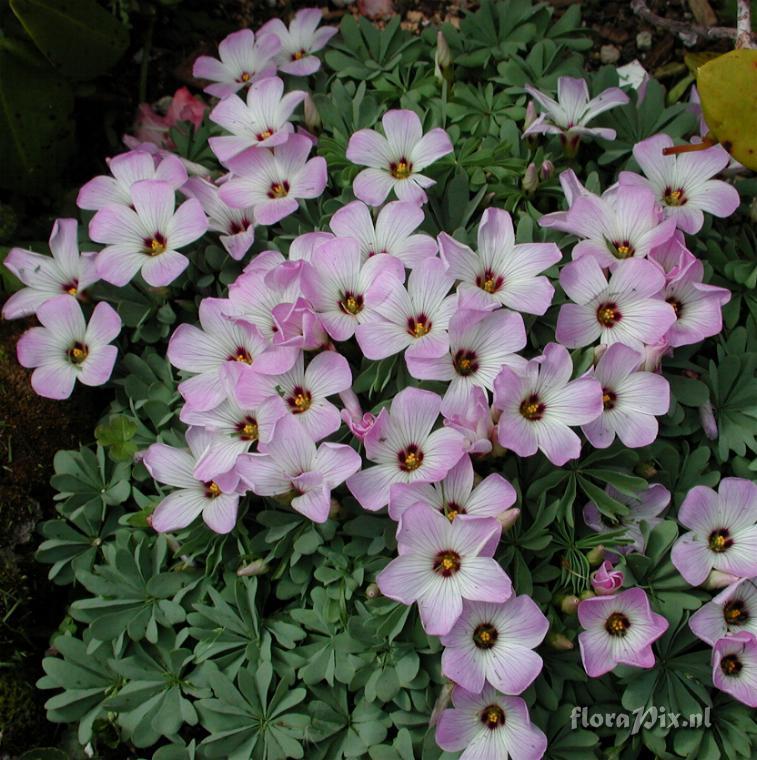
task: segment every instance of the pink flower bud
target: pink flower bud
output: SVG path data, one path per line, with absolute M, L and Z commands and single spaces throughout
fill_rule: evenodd
M 527 193 L 532 193 L 539 187 L 539 182 L 538 171 L 536 166 L 533 162 L 528 165 L 521 183 L 523 190 Z
M 523 129 L 524 131 L 528 129 L 536 120 L 538 116 L 533 100 L 529 102 L 526 108 L 526 112 L 524 120 Z
M 376 418 L 372 413 L 366 412 L 361 417 L 353 418 L 345 408 L 341 413 L 342 419 L 355 437 L 361 440 L 368 434 L 375 424 Z
M 268 572 L 269 566 L 261 559 L 257 559 L 248 564 L 241 567 L 236 571 L 237 576 L 243 577 L 248 576 L 258 576 Z
M 568 651 L 574 649 L 574 645 L 572 641 L 562 634 L 553 632 L 550 632 L 546 638 L 546 644 L 553 649 L 559 651 Z
M 539 169 L 539 175 L 542 180 L 546 180 L 550 178 L 554 173 L 555 169 L 553 162 L 549 160 L 545 160 L 541 165 Z
M 604 561 L 600 567 L 591 575 L 591 584 L 596 594 L 602 596 L 607 595 L 611 595 L 621 588 L 623 583 L 624 575 L 621 571 L 613 569 L 612 564 L 608 561 Z
M 739 580 L 739 577 L 726 572 L 716 570 L 712 570 L 709 575 L 703 586 L 705 589 L 714 590 L 724 588 Z
M 520 514 L 520 509 L 516 508 L 510 508 L 500 513 L 496 518 L 502 527 L 503 531 L 508 530 L 517 520 Z

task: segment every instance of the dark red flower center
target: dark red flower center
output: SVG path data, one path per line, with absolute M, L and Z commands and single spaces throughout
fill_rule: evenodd
M 361 312 L 364 306 L 364 299 L 362 294 L 353 293 L 352 291 L 345 291 L 338 303 L 339 308 L 343 313 L 354 316 Z
M 726 676 L 733 677 L 737 676 L 743 668 L 743 665 L 736 654 L 728 654 L 722 658 L 720 665 L 722 671 Z
M 724 619 L 727 625 L 736 625 L 738 626 L 746 624 L 750 618 L 747 606 L 743 600 L 735 599 L 727 602 L 723 608 L 723 613 Z
M 607 388 L 603 388 L 603 394 L 602 398 L 603 402 L 603 406 L 605 410 L 611 410 L 615 407 L 617 400 L 617 394 L 613 391 Z
M 479 366 L 476 353 L 474 351 L 463 349 L 459 349 L 455 354 L 453 361 L 453 366 L 456 372 L 462 376 L 469 376 L 477 372 Z
M 605 629 L 611 636 L 618 637 L 625 637 L 631 624 L 627 616 L 620 612 L 613 612 L 607 619 L 605 625 Z
M 532 394 L 523 400 L 520 406 L 520 412 L 523 417 L 530 421 L 537 421 L 543 418 L 546 407 L 537 394 Z
M 411 472 L 416 470 L 423 464 L 424 454 L 416 444 L 410 444 L 398 453 L 398 460 L 400 469 L 405 472 Z
M 390 163 L 390 172 L 393 177 L 400 180 L 408 178 L 412 173 L 413 165 L 408 159 L 403 156 L 396 161 Z
M 685 205 L 688 201 L 688 199 L 683 188 L 682 187 L 674 188 L 669 186 L 665 188 L 663 195 L 663 199 L 666 205 L 676 207 Z
M 67 351 L 67 355 L 70 362 L 76 365 L 82 364 L 87 358 L 89 351 L 88 346 L 81 342 L 76 341 Z
M 161 232 L 155 232 L 151 237 L 143 238 L 144 251 L 147 255 L 156 256 L 165 252 L 167 248 L 167 239 Z
M 498 630 L 490 623 L 482 623 L 477 625 L 473 633 L 473 642 L 477 648 L 485 650 L 491 649 L 496 643 L 498 636 Z
M 244 441 L 257 441 L 259 432 L 256 419 L 250 416 L 247 416 L 238 422 L 236 426 L 237 433 L 240 439 Z
M 291 412 L 294 414 L 299 414 L 303 413 L 309 409 L 312 403 L 312 394 L 306 389 L 300 386 L 295 386 L 286 400 Z
M 423 312 L 414 317 L 409 317 L 407 321 L 407 331 L 413 338 L 420 338 L 428 334 L 432 327 L 432 322 Z
M 500 290 L 504 283 L 504 277 L 495 273 L 492 269 L 488 268 L 476 277 L 475 282 L 478 287 L 490 294 L 494 294 Z
M 597 319 L 602 326 L 608 328 L 612 328 L 622 319 L 622 315 L 616 303 L 612 302 L 606 302 L 601 304 L 597 307 L 596 314 Z
M 434 559 L 433 564 L 433 568 L 434 572 L 446 578 L 450 577 L 459 571 L 461 567 L 461 559 L 459 554 L 453 550 L 445 550 L 438 553 Z
M 505 715 L 500 705 L 492 704 L 483 709 L 479 716 L 482 724 L 492 731 L 504 725 L 505 721 Z
M 716 553 L 722 553 L 733 546 L 734 542 L 730 535 L 730 530 L 723 528 L 711 532 L 708 538 L 708 545 L 711 550 Z

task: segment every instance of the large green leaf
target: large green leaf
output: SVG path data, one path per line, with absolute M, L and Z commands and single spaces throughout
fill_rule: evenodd
M 129 36 L 125 27 L 93 0 L 11 0 L 10 4 L 13 11 L 34 43 L 61 75 L 77 79 L 89 79 L 106 72 L 123 54 L 128 46 Z
M 73 149 L 73 95 L 69 84 L 50 70 L 44 70 L 32 65 L 25 49 L 16 42 L 0 38 L 0 167 L 0 187 L 30 193 L 43 187 L 58 175 Z

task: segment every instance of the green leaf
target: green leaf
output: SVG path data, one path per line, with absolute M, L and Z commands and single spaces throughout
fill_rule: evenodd
M 129 37 L 127 30 L 116 18 L 105 10 L 94 0 L 10 0 L 11 8 L 36 46 L 58 73 L 76 79 L 89 79 L 107 72 L 124 53 L 128 45 Z

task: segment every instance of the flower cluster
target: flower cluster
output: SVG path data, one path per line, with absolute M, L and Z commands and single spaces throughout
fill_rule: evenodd
M 425 632 L 442 638 L 441 672 L 454 684 L 452 707 L 441 712 L 435 733 L 439 746 L 469 759 L 542 757 L 547 737 L 531 723 L 523 693 L 542 671 L 542 658 L 536 652 L 551 624 L 534 599 L 519 593 L 496 557 L 502 535 L 517 520 L 522 493 L 497 471 L 478 479 L 477 465 L 495 455 L 521 460 L 541 452 L 556 469 L 579 457 L 583 448 L 648 447 L 670 405 L 670 387 L 658 368 L 663 356 L 720 332 L 728 290 L 703 283 L 704 266 L 687 247 L 686 236 L 701 229 L 705 213 L 727 217 L 740 201 L 732 186 L 715 178 L 728 161 L 721 147 L 662 160 L 668 137 L 660 134 L 636 145 L 633 153 L 644 174 L 622 171 L 617 184 L 600 196 L 584 188 L 571 170 L 560 176 L 568 208 L 541 217 L 541 226 L 575 236 L 569 262 L 555 242 L 517 242 L 510 212 L 490 206 L 481 213 L 476 242 L 442 231 L 433 237 L 426 207 L 434 173 L 454 148 L 446 131 L 408 109 L 387 110 L 381 120 L 382 131 L 361 128 L 348 139 L 346 159 L 362 167 L 352 185 L 353 200 L 339 204 L 324 229 L 291 236 L 287 256 L 275 249 L 254 252 L 255 230 L 277 224 L 324 194 L 329 179 L 325 157 L 311 155 L 318 140 L 297 125 L 295 113 L 307 96 L 278 74 L 308 76 L 320 67 L 317 53 L 337 30 L 319 26 L 320 11 L 306 9 L 287 27 L 279 20 L 231 35 L 219 45 L 219 58 L 199 57 L 193 70 L 217 99 L 208 118 L 221 129 L 208 142 L 222 170 L 189 178 L 186 161 L 140 146 L 109 161 L 110 176 L 95 177 L 80 190 L 78 206 L 94 211 L 88 237 L 102 248 L 79 254 L 75 220 L 58 220 L 50 241 L 52 258 L 14 248 L 5 263 L 27 286 L 4 306 L 8 319 L 36 313 L 41 323 L 22 337 L 17 352 L 38 393 L 55 398 L 69 397 L 76 379 L 91 386 L 108 381 L 116 360 L 120 318 L 104 300 L 94 307 L 87 325 L 80 305 L 95 282 L 163 288 L 179 280 L 190 265 L 189 247 L 210 231 L 243 269 L 224 295 L 201 299 L 198 324 L 179 324 L 168 341 L 167 358 L 179 374 L 187 448 L 154 442 L 141 459 L 154 481 L 170 487 L 148 519 L 156 532 L 179 532 L 200 518 L 221 535 L 234 531 L 247 494 L 273 498 L 316 523 L 325 523 L 338 507 L 332 493 L 342 485 L 366 511 L 387 510 L 396 527 L 397 555 L 375 578 L 384 597 L 417 607 Z M 691 618 L 692 631 L 713 646 L 714 684 L 754 707 L 757 664 L 757 487 L 741 479 L 724 479 L 717 494 L 703 485 L 693 489 L 680 507 L 679 522 L 691 530 L 673 548 L 672 561 L 689 584 L 701 585 L 713 570 L 728 574 L 733 583 Z M 613 489 L 605 496 L 628 510 L 608 520 L 600 502 L 585 507 L 584 523 L 597 533 L 624 531 L 627 544 L 603 555 L 604 562 L 590 578 L 594 593 L 577 604 L 581 658 L 588 676 L 599 677 L 620 664 L 649 668 L 656 662 L 652 647 L 669 623 L 612 562 L 644 549 L 647 534 L 672 497 L 661 484 L 634 496 Z M 529 86 L 525 89 L 545 110 L 523 134 L 560 133 L 568 150 L 574 153 L 582 136 L 613 140 L 613 130 L 585 126 L 594 117 L 629 100 L 615 87 L 591 100 L 584 80 L 560 78 L 557 102 Z M 380 362 L 397 362 L 409 381 L 388 403 L 369 409 L 353 388 L 358 371 Z M 532 325 L 552 308 L 558 282 L 561 290 L 554 340 L 529 340 Z M 583 366 L 569 349 L 591 349 Z

